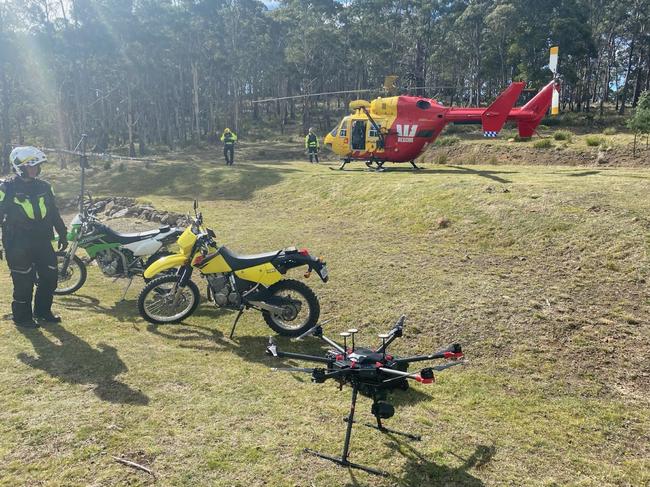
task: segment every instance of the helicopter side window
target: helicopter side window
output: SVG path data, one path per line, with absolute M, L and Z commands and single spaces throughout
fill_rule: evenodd
M 339 135 L 341 137 L 346 137 L 347 135 L 347 119 L 344 119 L 341 125 Z
M 381 125 L 380 123 L 376 123 L 376 126 L 372 124 L 370 126 L 368 136 L 371 137 L 379 137 L 379 133 L 378 130 L 381 130 Z
M 431 104 L 427 101 L 423 100 L 419 100 L 416 104 L 416 105 L 419 109 L 426 110 L 430 108 L 431 108 Z

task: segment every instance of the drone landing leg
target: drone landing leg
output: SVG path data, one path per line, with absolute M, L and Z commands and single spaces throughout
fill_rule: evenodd
M 239 312 L 234 321 L 229 337 L 231 339 L 233 338 L 236 326 L 240 318 L 244 311 L 243 309 L 240 309 Z
M 343 450 L 341 457 L 330 456 L 310 449 L 304 449 L 305 452 L 333 462 L 340 465 L 365 471 L 372 474 L 386 477 L 390 475 L 386 472 L 361 465 L 353 463 L 348 460 L 351 435 L 354 420 L 353 420 L 355 409 L 358 392 L 358 387 L 355 385 L 352 392 L 352 400 L 350 414 L 347 420 L 347 427 Z

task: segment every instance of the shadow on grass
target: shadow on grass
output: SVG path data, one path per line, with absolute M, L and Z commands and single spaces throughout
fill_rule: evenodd
M 353 169 L 347 169 L 337 172 L 332 172 L 335 174 L 356 173 L 365 172 L 381 174 L 390 172 L 393 173 L 402 173 L 416 175 L 473 175 L 489 179 L 501 183 L 510 183 L 513 181 L 497 176 L 500 174 L 518 174 L 518 171 L 477 170 L 464 166 L 451 166 L 450 164 L 449 169 L 425 169 L 415 170 L 410 167 L 387 167 L 385 171 L 380 172 L 369 170 L 365 168 Z
M 115 403 L 138 405 L 145 405 L 149 404 L 149 398 L 141 392 L 132 389 L 127 385 L 115 379 L 116 376 L 129 370 L 118 356 L 116 349 L 109 345 L 101 343 L 94 348 L 86 342 L 59 325 L 51 324 L 45 329 L 52 335 L 53 339 L 46 336 L 41 329 L 25 329 L 17 328 L 32 344 L 37 355 L 36 357 L 23 353 L 18 354 L 17 358 L 30 367 L 42 370 L 50 375 L 70 384 L 89 384 L 94 386 L 94 393 L 102 400 Z
M 587 176 L 596 175 L 601 173 L 601 171 L 593 170 L 589 171 L 573 172 L 566 175 L 569 177 L 582 177 Z
M 238 335 L 237 331 L 242 331 L 238 326 L 232 341 L 229 337 L 230 331 L 235 314 L 216 310 L 212 315 L 219 316 L 227 314 L 232 316 L 232 320 L 227 320 L 227 325 L 223 332 L 219 329 L 206 326 L 187 323 L 158 325 L 148 324 L 147 331 L 155 335 L 168 339 L 178 341 L 181 348 L 187 348 L 202 351 L 221 351 L 226 350 L 235 354 L 250 362 L 255 362 L 271 366 L 272 362 L 265 352 L 268 341 L 268 336 L 246 336 Z
M 177 198 L 184 196 L 201 200 L 225 199 L 230 200 L 249 200 L 256 191 L 279 183 L 287 174 L 296 171 L 290 168 L 275 166 L 271 167 L 249 164 L 236 164 L 232 167 L 224 167 L 221 161 L 212 163 L 208 162 L 200 163 L 193 162 L 160 164 L 150 168 L 139 168 L 120 173 L 100 174 L 90 180 L 88 184 L 92 188 L 118 188 L 121 196 L 138 198 L 144 195 L 153 195 Z
M 133 299 L 128 299 L 116 302 L 113 306 L 106 306 L 101 304 L 98 298 L 85 295 L 78 294 L 74 295 L 59 297 L 56 301 L 67 309 L 80 310 L 108 315 L 116 319 L 121 322 L 133 322 L 139 316 L 137 308 L 137 300 Z
M 454 468 L 436 464 L 427 458 L 409 443 L 394 435 L 388 434 L 393 440 L 388 445 L 407 459 L 402 477 L 396 477 L 396 485 L 407 487 L 432 486 L 451 486 L 480 487 L 484 485 L 482 481 L 469 473 L 469 469 L 480 468 L 488 463 L 493 457 L 497 449 L 493 446 L 479 445 L 468 459 L 461 458 L 453 452 L 449 452 L 464 462 L 461 466 Z

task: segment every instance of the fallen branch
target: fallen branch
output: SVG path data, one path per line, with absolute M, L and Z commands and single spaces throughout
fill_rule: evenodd
M 124 459 L 120 457 L 112 456 L 112 458 L 116 461 L 125 465 L 145 472 L 149 474 L 156 480 L 156 476 L 154 472 L 148 468 L 144 466 L 134 462 Z

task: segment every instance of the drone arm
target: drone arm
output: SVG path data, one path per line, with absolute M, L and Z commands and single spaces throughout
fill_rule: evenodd
M 283 352 L 278 350 L 276 356 L 280 358 L 291 358 L 308 361 L 320 363 L 324 363 L 326 364 L 331 362 L 331 360 L 327 358 L 305 354 L 294 353 L 288 352 Z
M 429 369 L 424 369 L 419 373 L 415 374 L 397 370 L 380 367 L 379 370 L 386 373 L 396 376 L 392 378 L 384 381 L 383 380 L 384 385 L 386 383 L 395 381 L 401 379 L 412 379 L 422 383 L 428 384 L 433 382 L 433 370 Z
M 414 374 L 398 370 L 383 367 L 379 367 L 378 370 L 384 373 L 401 377 L 413 377 Z
M 316 362 L 321 363 L 329 363 L 331 360 L 324 357 L 320 357 L 311 355 L 294 353 L 289 352 L 285 352 L 278 350 L 277 345 L 273 338 L 269 336 L 269 342 L 266 350 L 268 354 L 278 358 L 293 358 L 301 360 Z
M 376 350 L 376 353 L 383 353 L 392 342 L 403 335 L 403 328 L 406 317 L 404 314 L 398 320 L 393 328 L 389 333 L 390 337 Z
M 401 358 L 393 360 L 396 363 L 410 363 L 414 362 L 431 360 L 440 359 L 459 359 L 463 357 L 463 353 L 460 344 L 454 344 L 447 348 L 434 353 L 429 355 L 423 355 L 408 357 Z
M 320 338 L 333 347 L 338 351 L 345 354 L 347 352 L 346 351 L 343 346 L 339 345 L 339 344 L 323 335 L 322 334 Z
M 396 333 L 392 333 L 396 330 L 394 328 L 390 333 L 391 336 L 381 345 L 376 351 L 376 353 L 383 353 L 388 347 L 398 336 Z

